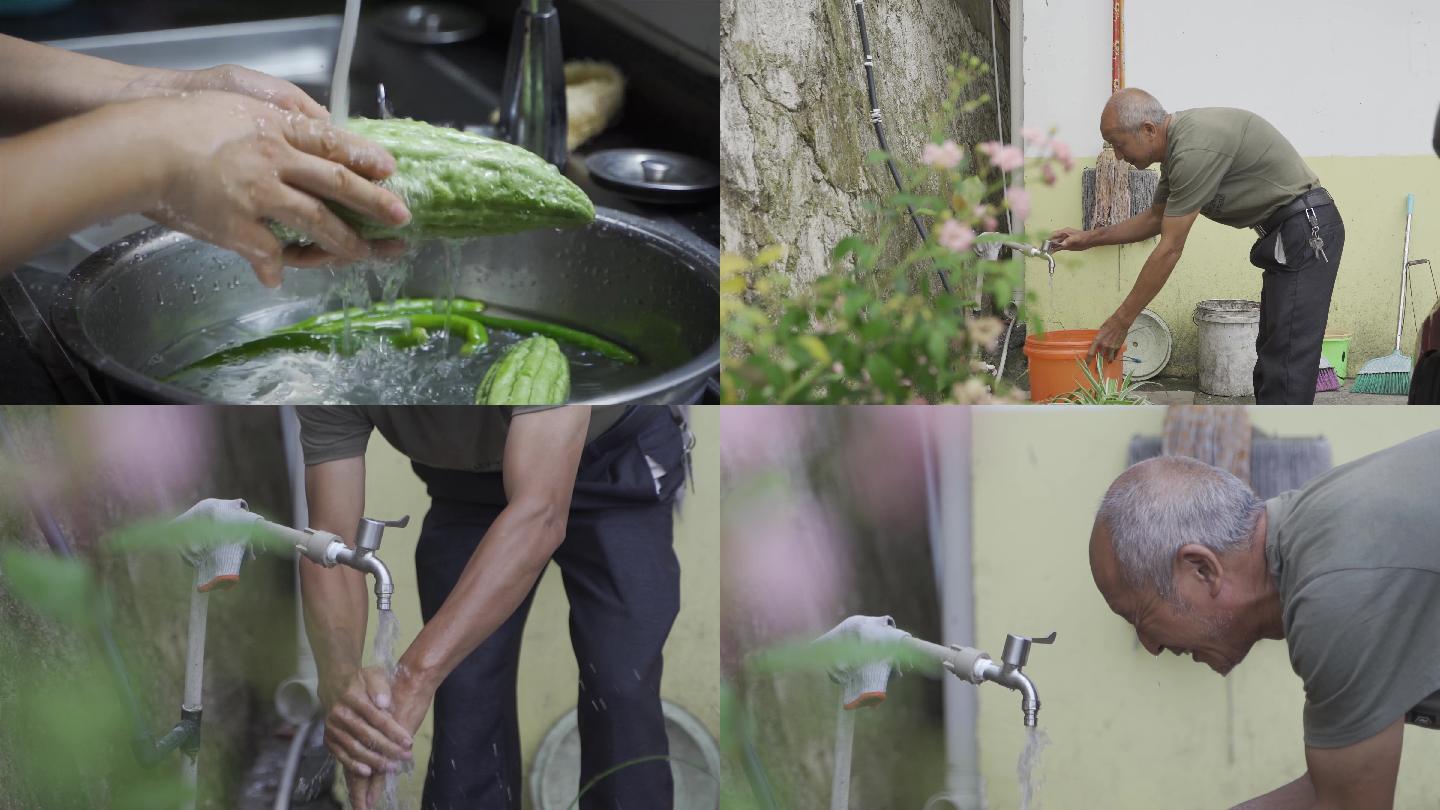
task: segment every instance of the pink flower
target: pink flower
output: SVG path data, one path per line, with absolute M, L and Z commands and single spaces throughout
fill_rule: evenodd
M 1011 187 L 1005 192 L 1005 198 L 1009 207 L 1016 215 L 1022 219 L 1027 218 L 1030 210 L 1030 199 L 1028 193 L 1024 189 Z
M 1045 135 L 1040 131 L 1032 127 L 1025 127 L 1021 129 L 1021 135 L 1027 143 L 1038 145 L 1043 145 L 1045 141 Z
M 959 252 L 969 249 L 974 242 L 975 234 L 971 228 L 953 219 L 948 219 L 940 226 L 937 236 L 937 242 L 942 246 L 952 251 Z
M 1052 152 L 1053 156 L 1061 162 L 1067 172 L 1073 170 L 1073 159 L 1070 147 L 1065 143 L 1055 139 L 1051 144 Z
M 1050 162 L 1046 162 L 1043 167 L 1042 172 L 1044 181 L 1047 186 L 1053 186 L 1057 180 L 1057 177 L 1053 168 Z
M 993 216 L 987 215 L 984 220 L 984 226 L 987 231 L 995 231 L 998 227 L 998 220 Z
M 974 207 L 972 214 L 972 218 L 977 222 L 982 222 L 992 215 L 988 206 L 982 204 Z
M 994 166 L 1002 171 L 1007 172 L 1020 168 L 1024 163 L 1024 153 L 1020 146 L 1004 145 L 997 141 L 982 143 L 979 148 L 989 159 Z
M 925 144 L 922 154 L 922 161 L 936 169 L 941 170 L 953 169 L 959 165 L 961 158 L 961 152 L 959 146 L 952 140 L 947 140 L 942 144 Z

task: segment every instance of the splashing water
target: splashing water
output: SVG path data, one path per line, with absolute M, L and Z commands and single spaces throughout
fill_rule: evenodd
M 1050 742 L 1048 735 L 1037 727 L 1029 727 L 1026 742 L 1018 760 L 1017 775 L 1020 788 L 1020 810 L 1029 810 L 1033 797 L 1044 780 L 1034 778 L 1034 771 L 1038 763 L 1040 753 Z

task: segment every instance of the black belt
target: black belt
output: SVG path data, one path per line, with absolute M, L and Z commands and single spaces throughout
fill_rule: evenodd
M 1334 204 L 1334 200 L 1328 192 L 1322 187 L 1318 186 L 1303 193 L 1292 201 L 1279 209 L 1260 225 L 1254 226 L 1254 230 L 1262 237 L 1276 230 L 1283 222 L 1307 209 L 1312 209 Z

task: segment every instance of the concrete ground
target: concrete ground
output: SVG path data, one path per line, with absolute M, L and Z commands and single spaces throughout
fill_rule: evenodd
M 1172 378 L 1160 377 L 1147 382 L 1140 392 L 1155 404 L 1225 404 L 1246 405 L 1255 404 L 1254 396 L 1236 397 L 1227 397 L 1208 394 L 1199 390 L 1197 378 Z M 1383 395 L 1355 393 L 1350 390 L 1354 379 L 1344 381 L 1340 390 L 1328 392 L 1316 392 L 1315 405 L 1406 405 L 1407 395 Z

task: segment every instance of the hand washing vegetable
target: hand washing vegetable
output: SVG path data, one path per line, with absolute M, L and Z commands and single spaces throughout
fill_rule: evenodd
M 340 217 L 355 226 L 363 239 L 374 239 L 415 236 L 457 238 L 517 232 L 537 228 L 577 226 L 594 220 L 594 206 L 584 192 L 544 159 L 517 145 L 409 119 L 376 119 L 350 118 L 344 128 L 385 147 L 396 159 L 395 173 L 378 183 L 404 200 L 413 218 L 404 226 L 390 226 L 369 220 L 352 211 L 333 206 Z M 298 241 L 303 235 L 278 225 L 273 228 L 284 241 Z
M 535 336 L 516 344 L 488 370 L 476 392 L 475 403 L 482 405 L 537 405 L 560 404 L 568 400 L 570 384 L 568 363 L 556 342 L 548 337 Z

